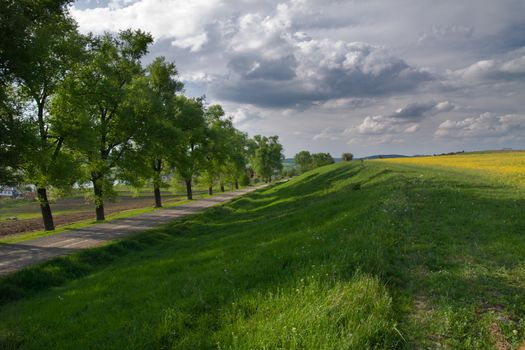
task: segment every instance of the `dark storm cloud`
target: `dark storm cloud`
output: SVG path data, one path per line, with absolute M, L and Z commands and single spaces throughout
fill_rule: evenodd
M 263 80 L 280 81 L 291 80 L 296 77 L 295 70 L 297 66 L 297 61 L 294 56 L 291 55 L 276 59 L 261 59 L 260 55 L 250 54 L 241 54 L 230 59 L 228 66 L 232 71 L 241 76 L 241 79 L 248 80 L 254 80 L 259 79 Z
M 420 85 L 433 79 L 432 75 L 425 71 L 408 65 L 401 59 L 393 56 L 383 48 L 361 43 L 349 43 L 303 39 L 290 36 L 284 52 L 293 54 L 271 60 L 265 59 L 253 52 L 233 55 L 228 65 L 230 69 L 228 80 L 217 82 L 211 86 L 211 91 L 220 98 L 242 103 L 248 103 L 266 107 L 291 107 L 348 97 L 366 97 L 383 96 L 395 93 L 401 93 L 417 89 Z

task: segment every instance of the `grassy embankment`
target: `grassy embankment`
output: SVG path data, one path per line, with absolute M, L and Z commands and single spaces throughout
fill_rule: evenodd
M 494 182 L 491 176 L 449 169 L 379 161 L 356 162 L 336 164 L 311 171 L 286 183 L 245 196 L 230 203 L 103 248 L 99 248 L 22 271 L 0 281 L 0 348 L 83 348 L 144 349 L 148 348 L 293 349 L 435 348 L 440 347 L 457 349 L 517 347 L 525 338 L 525 219 L 524 214 L 525 188 L 514 182 Z

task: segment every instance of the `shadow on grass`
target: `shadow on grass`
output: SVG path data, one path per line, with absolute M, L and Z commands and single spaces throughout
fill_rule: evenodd
M 181 276 L 171 277 L 178 288 L 165 302 L 173 302 L 178 298 L 187 298 L 194 301 L 185 312 L 196 317 L 186 323 L 188 333 L 204 324 L 210 332 L 220 326 L 218 318 L 201 316 L 207 313 L 211 314 L 250 293 L 269 293 L 294 284 L 299 279 L 314 274 L 329 284 L 349 280 L 359 271 L 378 277 L 394 297 L 394 307 L 406 336 L 412 330 L 407 310 L 417 298 L 424 297 L 430 308 L 446 308 L 465 309 L 467 319 L 475 323 L 479 313 L 493 305 L 515 319 L 524 318 L 525 292 L 523 285 L 512 281 L 512 276 L 500 271 L 513 269 L 521 264 L 524 245 L 520 240 L 524 223 L 520 209 L 525 202 L 519 198 L 503 199 L 479 197 L 487 188 L 475 184 L 443 187 L 439 180 L 423 181 L 408 172 L 398 175 L 396 171 L 375 167 L 340 166 L 330 171 L 319 170 L 286 183 L 255 192 L 225 205 L 212 208 L 203 213 L 101 248 L 89 250 L 15 273 L 0 281 L 0 302 L 7 303 L 90 274 L 127 257 L 127 270 L 142 272 L 130 274 L 138 278 L 127 282 L 139 290 L 154 282 L 154 276 L 162 276 L 180 272 Z M 92 300 L 114 288 L 113 284 L 107 284 L 82 296 Z M 341 181 L 362 183 L 363 187 L 358 192 L 345 185 L 335 191 L 329 191 Z M 257 311 L 248 304 L 240 308 L 248 316 Z M 138 255 L 136 262 L 130 258 L 137 252 L 147 255 Z M 402 344 L 400 337 L 392 344 Z

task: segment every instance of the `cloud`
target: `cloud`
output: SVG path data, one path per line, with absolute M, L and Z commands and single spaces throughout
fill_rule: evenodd
M 473 27 L 462 25 L 453 25 L 444 27 L 434 24 L 430 31 L 421 34 L 418 39 L 418 44 L 423 44 L 427 45 L 432 44 L 436 44 L 436 41 L 453 40 L 458 40 L 462 41 L 466 39 L 470 39 L 474 31 Z
M 424 118 L 453 110 L 456 106 L 448 101 L 439 102 L 431 101 L 420 103 L 412 103 L 398 109 L 392 113 L 387 115 L 368 116 L 357 126 L 346 130 L 346 134 L 377 135 L 391 133 L 413 133 L 419 130 L 419 124 Z
M 404 142 L 404 140 L 398 137 L 391 135 L 379 135 L 369 136 L 365 139 L 358 137 L 350 138 L 347 142 L 348 145 L 361 145 L 363 144 L 377 146 L 388 144 L 400 144 Z
M 312 139 L 315 140 L 319 140 L 324 139 L 333 141 L 340 140 L 342 135 L 342 134 L 341 130 L 333 128 L 328 127 L 323 130 L 319 133 L 314 135 Z
M 144 61 L 145 65 L 156 56 L 162 55 L 176 62 L 187 94 L 194 96 L 206 95 L 208 100 L 221 103 L 232 112 L 236 125 L 252 133 L 281 134 L 287 150 L 299 150 L 313 146 L 318 151 L 340 152 L 346 150 L 346 142 L 353 142 L 354 153 L 393 151 L 387 144 L 397 144 L 397 152 L 418 153 L 424 140 L 427 150 L 433 152 L 449 151 L 452 143 L 434 136 L 433 115 L 454 111 L 439 121 L 475 115 L 490 110 L 492 118 L 521 113 L 525 92 L 525 2 L 519 0 L 497 1 L 485 0 L 454 2 L 438 2 L 430 0 L 402 0 L 402 12 L 398 2 L 383 0 L 353 1 L 319 0 L 191 0 L 76 0 L 70 9 L 82 32 L 114 32 L 131 27 L 151 32 L 156 40 Z M 478 143 L 497 138 L 471 136 L 465 138 L 474 149 Z M 407 104 L 396 111 L 391 104 L 409 100 L 422 102 Z M 447 100 L 467 107 L 458 109 Z M 513 128 L 507 130 L 508 135 L 515 135 Z
M 221 0 L 200 0 L 184 1 L 168 0 L 164 1 L 148 0 L 131 1 L 127 0 L 117 0 L 111 2 L 109 7 L 102 7 L 82 9 L 73 6 L 70 11 L 79 24 L 80 29 L 84 32 L 92 32 L 98 34 L 107 31 L 115 32 L 128 28 L 141 29 L 151 33 L 157 39 L 171 38 L 179 45 L 183 43 L 190 49 L 198 47 L 198 45 L 189 45 L 191 40 L 198 42 L 204 40 L 200 36 L 211 18 L 218 15 L 223 9 Z
M 212 82 L 215 78 L 212 76 L 206 73 L 202 72 L 188 72 L 190 73 L 185 73 L 180 75 L 180 79 L 185 83 L 207 83 Z
M 378 102 L 373 98 L 360 98 L 348 97 L 339 98 L 333 99 L 320 103 L 319 105 L 322 109 L 331 110 L 351 109 L 368 107 Z
M 212 91 L 221 98 L 237 102 L 254 104 L 269 107 L 286 107 L 317 103 L 336 99 L 356 97 L 373 97 L 415 90 L 421 84 L 434 78 L 427 72 L 410 66 L 401 59 L 394 56 L 385 48 L 365 43 L 336 41 L 326 39 L 320 40 L 308 39 L 285 32 L 278 37 L 266 35 L 273 39 L 268 44 L 268 51 L 262 49 L 260 41 L 250 45 L 257 47 L 257 51 L 251 51 L 245 46 L 240 54 L 234 50 L 228 66 L 230 70 L 228 80 L 212 86 Z
M 427 71 L 411 66 L 384 47 L 360 42 L 346 42 L 341 40 L 321 39 L 314 39 L 304 32 L 295 30 L 296 13 L 303 2 L 295 1 L 290 4 L 277 4 L 274 14 L 265 16 L 257 12 L 242 15 L 228 25 L 228 35 L 221 36 L 226 38 L 224 52 L 227 52 L 227 71 L 224 79 L 210 85 L 210 92 L 219 98 L 240 103 L 248 103 L 264 107 L 292 108 L 341 98 L 382 96 L 416 89 L 421 84 L 434 78 Z
M 449 77 L 458 84 L 501 81 L 519 81 L 525 79 L 525 54 L 522 54 L 516 57 L 504 60 L 490 59 L 477 61 L 477 62 L 465 68 L 453 71 L 449 71 Z
M 204 44 L 206 44 L 208 40 L 207 34 L 206 33 L 202 33 L 197 35 L 185 38 L 172 41 L 172 45 L 178 47 L 191 50 L 189 51 L 191 52 L 195 52 L 200 50 Z
M 172 45 L 196 54 L 202 51 L 222 54 L 218 58 L 224 67 L 221 78 L 208 85 L 208 94 L 223 100 L 240 103 L 247 103 L 264 107 L 294 108 L 342 98 L 383 96 L 394 93 L 413 91 L 421 84 L 434 78 L 427 71 L 411 66 L 382 46 L 359 42 L 350 42 L 325 38 L 314 39 L 306 32 L 298 29 L 312 23 L 312 27 L 327 26 L 326 20 L 319 20 L 317 5 L 309 1 L 294 0 L 288 3 L 270 4 L 267 11 L 252 5 L 249 11 L 235 13 L 232 8 L 238 5 L 241 9 L 250 5 L 245 1 L 235 1 L 228 7 L 219 0 L 196 0 L 191 2 L 142 0 L 131 3 L 126 0 L 118 0 L 114 5 L 105 8 L 79 9 L 72 7 L 72 12 L 83 31 L 101 32 L 105 30 L 116 31 L 130 27 L 143 29 L 152 33 L 157 40 L 169 39 Z
M 425 119 L 432 116 L 454 110 L 458 106 L 448 101 L 442 101 L 440 102 L 432 101 L 422 102 L 410 103 L 386 115 L 366 116 L 358 125 L 347 128 L 340 134 L 349 138 L 348 144 L 363 144 L 378 145 L 398 143 L 404 143 L 403 135 L 413 134 L 420 130 L 420 123 Z
M 510 114 L 499 116 L 488 113 L 484 113 L 477 117 L 470 117 L 457 121 L 447 120 L 440 124 L 434 135 L 439 138 L 491 138 L 496 137 L 512 138 L 525 138 L 525 114 Z
M 253 123 L 263 119 L 260 112 L 254 108 L 249 106 L 244 106 L 246 107 L 241 107 L 236 109 L 232 116 L 233 118 L 233 123 L 238 126 L 246 126 Z
M 390 119 L 406 119 L 414 121 L 418 121 L 429 115 L 434 115 L 441 112 L 447 112 L 455 108 L 454 104 L 453 104 L 448 101 L 439 102 L 411 103 L 403 107 L 398 109 L 393 113 L 389 115 L 385 116 L 385 118 Z

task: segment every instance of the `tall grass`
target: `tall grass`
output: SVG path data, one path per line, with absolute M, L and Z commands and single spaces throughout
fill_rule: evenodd
M 323 167 L 304 174 L 286 183 L 239 198 L 225 205 L 105 247 L 63 258 L 15 274 L 0 281 L 3 305 L 0 309 L 0 348 L 52 349 L 284 349 L 493 348 L 500 342 L 517 347 L 525 337 L 525 277 L 523 229 L 525 222 L 522 212 L 525 196 L 522 190 L 486 182 L 485 178 L 424 168 L 375 162 L 352 162 Z

